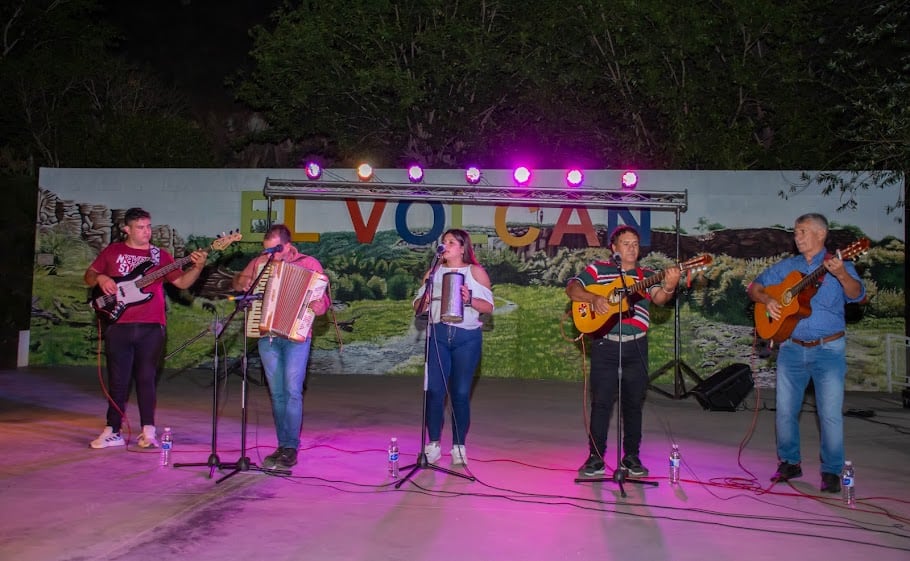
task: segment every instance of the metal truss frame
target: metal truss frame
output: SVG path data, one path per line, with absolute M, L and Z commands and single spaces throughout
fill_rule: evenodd
M 470 185 L 361 182 L 341 179 L 326 179 L 304 180 L 267 178 L 263 191 L 271 208 L 272 199 L 371 200 L 398 200 L 487 205 L 511 205 L 549 207 L 582 206 L 589 208 L 641 208 L 685 212 L 687 208 L 687 191 L 663 191 L 645 190 L 623 191 L 581 186 L 577 188 L 559 187 L 522 187 L 486 184 Z

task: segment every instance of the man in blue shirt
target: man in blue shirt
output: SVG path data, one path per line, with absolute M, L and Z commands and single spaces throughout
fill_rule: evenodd
M 821 214 L 809 213 L 795 219 L 794 238 L 799 255 L 785 259 L 762 272 L 748 288 L 749 297 L 754 301 L 763 304 L 771 318 L 776 321 L 781 320 L 783 305 L 764 289 L 781 283 L 795 270 L 805 275 L 823 266 L 825 270 L 818 283 L 817 292 L 810 300 L 811 313 L 797 322 L 789 338 L 780 344 L 777 362 L 776 413 L 777 454 L 780 463 L 771 481 L 782 482 L 802 475 L 800 447 L 799 417 L 806 388 L 811 379 L 815 390 L 816 408 L 820 426 L 822 492 L 840 492 L 840 474 L 844 461 L 843 417 L 842 412 L 846 371 L 845 304 L 864 300 L 865 289 L 852 263 L 843 261 L 839 255 L 827 254 L 825 246 L 828 230 L 828 220 Z

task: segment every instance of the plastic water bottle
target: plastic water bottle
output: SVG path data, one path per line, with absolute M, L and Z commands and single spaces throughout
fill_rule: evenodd
M 388 466 L 389 476 L 394 479 L 399 478 L 399 445 L 396 437 L 392 437 L 389 443 L 388 450 Z
M 161 450 L 161 466 L 168 466 L 170 463 L 170 457 L 173 445 L 173 434 L 170 427 L 165 427 L 160 440 Z
M 669 482 L 672 484 L 678 484 L 680 480 L 681 453 L 680 455 L 679 445 L 674 443 L 671 450 L 669 458 Z
M 841 476 L 841 484 L 844 504 L 845 504 L 851 508 L 856 508 L 855 485 L 855 470 L 852 461 L 847 460 L 845 462 Z

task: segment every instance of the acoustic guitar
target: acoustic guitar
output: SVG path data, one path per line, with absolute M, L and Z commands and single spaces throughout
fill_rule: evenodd
M 756 302 L 754 308 L 754 316 L 756 332 L 759 337 L 781 343 L 789 337 L 799 320 L 809 316 L 811 312 L 810 302 L 818 290 L 818 280 L 827 269 L 822 265 L 805 276 L 798 271 L 790 272 L 780 284 L 765 287 L 764 291 L 781 304 L 781 316 L 776 321 L 769 313 L 765 304 Z M 840 259 L 847 260 L 866 252 L 870 245 L 870 240 L 863 238 L 838 251 Z
M 91 305 L 101 319 L 111 322 L 116 322 L 128 307 L 145 302 L 154 296 L 141 290 L 178 269 L 181 269 L 191 261 L 191 256 L 187 255 L 166 266 L 159 269 L 150 274 L 144 274 L 155 265 L 150 261 L 143 262 L 134 269 L 127 275 L 113 278 L 117 285 L 115 293 L 105 295 L 97 284 L 93 289 Z M 217 238 L 209 245 L 209 250 L 222 250 L 243 237 L 237 230 Z
M 627 276 L 619 277 L 610 283 L 605 285 L 594 284 L 585 287 L 589 291 L 606 298 L 608 303 L 608 311 L 602 315 L 595 312 L 592 305 L 586 302 L 572 302 L 572 308 L 573 320 L 576 327 L 581 333 L 589 334 L 597 332 L 606 326 L 614 317 L 627 311 L 630 305 L 630 299 L 623 296 L 627 293 L 632 294 L 642 292 L 660 282 L 665 278 L 667 271 L 665 270 L 636 282 L 633 277 Z M 702 255 L 686 261 L 677 265 L 681 272 L 695 272 L 703 270 L 713 262 L 713 257 L 709 255 Z

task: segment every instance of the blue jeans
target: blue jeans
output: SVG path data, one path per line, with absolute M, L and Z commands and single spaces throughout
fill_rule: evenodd
M 279 447 L 297 449 L 299 446 L 303 412 L 302 395 L 311 345 L 311 339 L 301 342 L 294 342 L 282 337 L 264 337 L 259 340 L 258 349 L 270 391 L 273 415 Z
M 430 441 L 440 441 L 447 390 L 452 404 L 452 417 L 453 445 L 463 445 L 470 425 L 470 395 L 474 374 L 481 358 L 482 346 L 482 334 L 480 329 L 464 329 L 440 323 L 430 325 L 430 333 L 427 375 L 427 409 L 426 414 L 429 437 Z
M 776 412 L 777 452 L 780 460 L 796 465 L 801 462 L 799 418 L 806 388 L 811 379 L 814 384 L 816 407 L 820 428 L 821 454 L 821 472 L 840 474 L 844 461 L 843 417 L 842 413 L 846 368 L 846 337 L 808 348 L 788 341 L 781 344 L 777 358 Z

